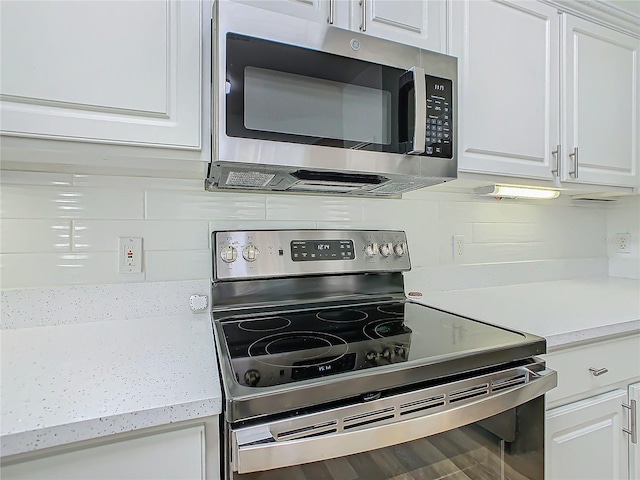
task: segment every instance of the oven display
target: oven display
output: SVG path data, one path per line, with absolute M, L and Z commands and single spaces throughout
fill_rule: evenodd
M 293 367 L 291 373 L 292 380 L 301 380 L 319 377 L 343 372 L 352 370 L 355 366 L 356 353 L 350 353 L 343 356 L 337 357 L 331 357 L 323 359 L 317 359 L 297 362 L 293 363 Z
M 330 260 L 351 260 L 355 259 L 355 252 L 353 240 L 293 240 L 291 243 L 291 258 L 294 262 L 305 261 Z

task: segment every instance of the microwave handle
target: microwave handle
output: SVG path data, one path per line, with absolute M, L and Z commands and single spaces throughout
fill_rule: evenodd
M 423 68 L 414 66 L 409 71 L 413 74 L 414 97 L 414 113 L 415 111 L 413 147 L 407 154 L 419 155 L 424 153 L 426 148 L 426 86 L 425 73 Z

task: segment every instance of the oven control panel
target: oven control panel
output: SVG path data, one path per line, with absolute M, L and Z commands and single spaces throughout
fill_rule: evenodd
M 286 277 L 299 275 L 361 273 L 368 272 L 394 272 L 410 270 L 409 252 L 405 232 L 388 230 L 256 230 L 254 231 L 220 231 L 212 233 L 212 250 L 214 278 L 218 280 L 232 280 L 252 278 Z

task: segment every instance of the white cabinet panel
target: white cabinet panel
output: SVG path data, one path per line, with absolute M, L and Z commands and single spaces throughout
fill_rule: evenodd
M 2 60 L 1 83 L 2 133 L 8 135 L 199 149 L 201 145 L 201 3 L 166 0 L 120 2 L 48 1 L 2 1 L 1 30 Z
M 624 417 L 622 404 L 627 401 L 627 392 L 620 389 L 547 411 L 546 436 L 546 478 L 550 480 L 594 480 L 627 478 L 628 468 L 627 439 L 622 430 Z
M 328 0 L 232 0 L 237 2 L 285 14 L 318 22 L 329 22 L 330 8 L 335 8 L 335 3 L 333 4 Z M 334 10 L 334 24 L 336 19 Z M 346 21 L 346 17 L 343 16 L 343 20 Z M 344 0 L 340 1 L 344 4 Z
M 459 57 L 459 115 L 461 119 L 459 133 L 459 170 L 551 179 L 555 161 L 552 154 L 558 142 L 559 95 L 558 90 L 558 52 L 559 22 L 557 10 L 541 3 L 529 1 L 461 1 L 452 3 L 452 54 Z
M 639 184 L 638 167 L 638 113 L 640 106 L 638 95 L 639 76 L 638 55 L 640 43 L 637 39 L 578 18 L 564 14 L 564 70 L 563 75 L 565 123 L 564 158 L 566 165 L 563 174 L 563 180 L 601 184 L 634 186 Z M 578 147 L 578 174 L 575 174 L 575 158 L 567 156 Z
M 351 3 L 352 15 L 351 29 L 361 31 L 378 37 L 435 51 L 444 51 L 445 47 L 444 28 L 442 28 L 446 14 L 446 7 L 445 2 L 438 0 L 421 1 L 409 0 L 366 0 L 362 2 L 353 0 Z M 361 22 L 365 18 L 365 23 Z
M 425 1 L 405 0 L 256 0 L 232 0 L 245 4 L 321 23 L 330 23 L 334 26 L 434 51 L 444 51 L 446 40 L 445 34 L 446 4 L 445 0 L 431 0 Z
M 163 433 L 86 448 L 2 467 L 1 473 L 4 480 L 21 479 L 48 479 L 83 480 L 101 479 L 108 480 L 124 479 L 131 480 L 147 480 L 158 479 L 193 480 L 205 478 L 205 460 L 204 427 L 199 426 Z M 216 445 L 212 445 L 213 452 L 217 453 Z

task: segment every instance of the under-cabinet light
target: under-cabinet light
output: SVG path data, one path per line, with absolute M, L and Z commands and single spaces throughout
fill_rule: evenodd
M 484 196 L 515 198 L 540 199 L 552 199 L 557 198 L 561 193 L 557 190 L 547 189 L 543 188 L 527 187 L 507 185 L 492 185 L 494 186 L 479 187 L 474 190 L 476 194 Z

